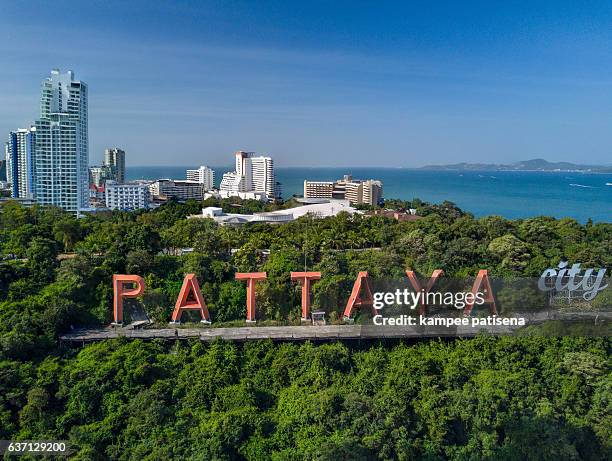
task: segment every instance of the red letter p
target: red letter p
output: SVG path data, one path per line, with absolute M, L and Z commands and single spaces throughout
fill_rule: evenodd
M 114 320 L 113 324 L 118 325 L 123 325 L 123 298 L 133 298 L 137 297 L 143 293 L 145 289 L 144 279 L 137 275 L 114 274 L 113 277 L 114 301 Z M 126 283 L 134 284 L 135 286 L 131 288 L 126 288 Z

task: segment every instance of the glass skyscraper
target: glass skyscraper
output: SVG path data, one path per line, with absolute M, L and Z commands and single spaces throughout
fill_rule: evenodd
M 40 117 L 36 122 L 35 179 L 36 200 L 41 204 L 54 205 L 71 212 L 76 212 L 89 206 L 88 191 L 88 98 L 87 85 L 83 82 L 75 80 L 73 72 L 69 71 L 63 74 L 55 68 L 49 77 L 42 82 L 41 107 Z
M 26 198 L 30 199 L 34 198 L 35 188 L 35 167 L 34 163 L 35 159 L 36 129 L 33 127 L 10 132 L 9 139 L 6 145 L 6 174 L 7 180 L 11 187 L 11 197 L 16 198 Z

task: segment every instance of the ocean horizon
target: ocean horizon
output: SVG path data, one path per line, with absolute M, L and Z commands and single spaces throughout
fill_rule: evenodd
M 570 217 L 584 224 L 589 218 L 596 222 L 612 222 L 612 174 L 604 173 L 522 171 L 474 171 L 426 170 L 402 168 L 387 168 L 299 167 L 276 168 L 277 181 L 281 183 L 283 199 L 287 199 L 294 195 L 302 195 L 304 179 L 326 181 L 340 178 L 345 174 L 352 174 L 355 179 L 377 179 L 383 182 L 384 198 L 410 200 L 417 198 L 434 204 L 447 200 L 478 217 L 490 215 L 499 215 L 509 219 L 526 218 L 535 216 Z M 168 178 L 184 179 L 186 169 L 198 166 L 127 166 L 126 171 L 127 180 Z M 211 167 L 216 173 L 216 185 L 218 185 L 224 172 L 233 170 L 233 166 Z

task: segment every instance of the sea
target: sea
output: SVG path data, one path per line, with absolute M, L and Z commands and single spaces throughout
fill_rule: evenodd
M 325 181 L 338 179 L 347 173 L 358 179 L 374 179 L 382 181 L 384 197 L 408 200 L 416 198 L 433 203 L 450 201 L 477 217 L 496 215 L 511 219 L 539 216 L 570 217 L 584 224 L 589 218 L 596 222 L 612 222 L 612 174 L 571 172 L 499 171 L 441 171 L 399 168 L 344 168 L 295 167 L 295 168 L 276 168 L 277 181 L 281 183 L 283 199 L 302 194 L 304 179 Z M 129 180 L 166 178 L 185 179 L 185 170 L 196 166 L 127 166 L 126 176 Z M 218 185 L 224 171 L 233 171 L 233 166 L 213 167 Z

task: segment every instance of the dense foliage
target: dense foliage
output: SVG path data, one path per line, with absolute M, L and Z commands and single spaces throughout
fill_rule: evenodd
M 90 345 L 71 358 L 48 357 L 39 363 L 0 362 L 0 438 L 65 439 L 78 451 L 77 460 L 160 460 L 171 459 L 214 460 L 410 460 L 414 459 L 593 460 L 610 459 L 612 427 L 608 340 L 565 338 L 496 339 L 484 337 L 472 340 L 351 349 L 339 343 L 318 346 L 259 342 L 238 346 L 226 343 L 165 346 L 158 343 L 118 341 Z
M 358 270 L 367 270 L 375 277 L 398 277 L 409 267 L 425 275 L 439 267 L 449 275 L 473 275 L 483 267 L 495 275 L 537 276 L 564 257 L 591 267 L 612 267 L 612 224 L 539 217 L 512 221 L 495 216 L 477 219 L 449 203 L 431 205 L 417 201 L 389 201 L 388 208 L 415 207 L 422 219 L 412 222 L 344 214 L 323 220 L 306 217 L 284 225 L 253 224 L 241 227 L 219 227 L 208 219 L 184 219 L 199 212 L 202 203 L 170 203 L 150 212 L 110 212 L 76 218 L 57 209 L 3 204 L 0 211 L 0 438 L 69 438 L 79 450 L 80 459 L 444 459 L 603 459 L 610 454 L 611 426 L 609 347 L 608 339 L 492 339 L 357 349 L 338 344 L 320 346 L 259 343 L 244 345 L 174 345 L 118 341 L 84 347 L 79 353 L 58 347 L 58 334 L 78 325 L 108 323 L 111 313 L 113 273 L 135 273 L 145 277 L 147 294 L 131 307 L 133 316 L 143 314 L 160 323 L 166 323 L 186 272 L 197 274 L 215 323 L 244 318 L 245 284 L 234 281 L 234 272 L 264 270 L 270 278 L 258 287 L 258 307 L 262 318 L 290 322 L 299 316 L 299 288 L 288 279 L 291 270 L 321 270 L 324 279 L 314 285 L 314 303 L 334 318 L 342 309 Z M 223 209 L 250 212 L 265 209 L 259 202 L 222 202 Z
M 449 203 L 429 205 L 416 200 L 412 202 L 390 201 L 389 207 L 415 207 L 422 218 L 414 222 L 399 222 L 390 218 L 342 214 L 328 219 L 303 218 L 283 225 L 256 224 L 239 227 L 219 227 L 210 219 L 184 219 L 199 212 L 201 204 L 194 202 L 185 204 L 169 203 L 154 211 L 134 213 L 118 212 L 92 215 L 79 219 L 53 208 L 25 208 L 10 203 L 3 206 L 0 215 L 0 240 L 3 259 L 0 264 L 0 357 L 30 357 L 51 347 L 58 332 L 84 323 L 105 324 L 110 321 L 112 296 L 111 278 L 113 273 L 135 273 L 144 277 L 147 285 L 146 295 L 132 310 L 133 315 L 144 315 L 137 306 L 156 322 L 167 323 L 185 273 L 196 273 L 215 323 L 244 318 L 245 285 L 234 280 L 234 273 L 260 270 L 268 272 L 268 281 L 259 284 L 258 309 L 262 319 L 290 321 L 299 317 L 299 287 L 290 281 L 290 272 L 305 268 L 322 271 L 323 279 L 313 286 L 315 307 L 328 311 L 332 318 L 342 310 L 358 271 L 367 270 L 374 277 L 402 277 L 404 270 L 410 268 L 428 276 L 433 269 L 444 269 L 446 275 L 475 275 L 479 269 L 489 269 L 492 275 L 539 276 L 544 269 L 556 265 L 562 257 L 581 262 L 587 267 L 612 267 L 612 223 L 582 224 L 570 219 L 559 220 L 543 217 L 512 221 L 495 216 L 477 219 Z M 259 202 L 230 203 L 226 200 L 222 206 L 247 212 L 263 208 Z

